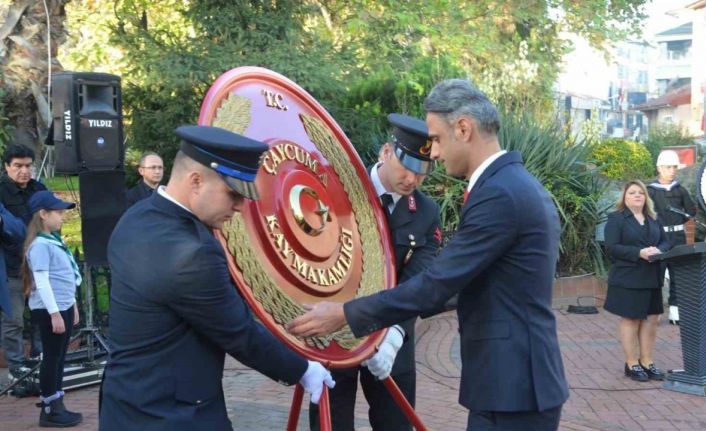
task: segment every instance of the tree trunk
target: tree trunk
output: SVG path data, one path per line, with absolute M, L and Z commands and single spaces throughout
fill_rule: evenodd
M 47 12 L 44 6 L 46 1 L 30 0 L 16 0 L 9 6 L 0 3 L 0 14 L 5 22 L 0 29 L 0 66 L 2 70 L 2 84 L 6 92 L 5 113 L 13 130 L 12 141 L 19 144 L 24 144 L 34 149 L 38 160 L 41 160 L 43 145 L 51 116 L 49 111 L 48 94 L 49 66 L 47 36 Z M 46 0 L 50 23 L 51 71 L 56 72 L 63 69 L 56 59 L 57 49 L 65 39 L 65 4 L 70 0 Z

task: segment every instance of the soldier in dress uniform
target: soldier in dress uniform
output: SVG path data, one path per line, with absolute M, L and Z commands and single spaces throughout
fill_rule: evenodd
M 256 321 L 231 280 L 224 251 L 211 229 L 219 229 L 243 206 L 245 199 L 258 199 L 255 181 L 262 153 L 269 148 L 264 144 L 216 127 L 182 126 L 175 131 L 182 140 L 167 187 L 161 186 L 148 198 L 131 207 L 117 224 L 108 245 L 108 258 L 112 273 L 109 325 L 111 348 L 102 386 L 99 429 L 103 431 L 144 430 L 183 430 L 232 431 L 225 405 L 222 383 L 225 354 L 283 384 L 301 383 L 317 403 L 324 384 L 333 387 L 330 374 L 319 363 L 306 360 L 293 352 Z
M 647 186 L 648 194 L 653 201 L 655 209 L 662 224 L 672 247 L 686 243 L 684 224 L 688 219 L 682 215 L 668 209 L 673 208 L 684 213 L 695 215 L 696 205 L 686 188 L 681 186 L 676 179 L 678 169 L 681 165 L 677 153 L 671 150 L 665 150 L 660 153 L 657 163 L 658 178 Z M 677 300 L 678 296 L 678 290 L 673 276 L 669 276 L 669 295 L 668 299 L 669 309 L 669 323 L 678 325 L 679 319 Z M 667 264 L 666 267 L 671 275 L 672 271 L 671 266 Z
M 424 270 L 432 260 L 441 242 L 439 207 L 432 199 L 418 190 L 425 177 L 433 168 L 433 162 L 429 156 L 431 146 L 425 121 L 401 114 L 391 114 L 387 117 L 393 128 L 389 142 L 385 143 L 380 153 L 379 160 L 370 171 L 371 180 L 388 218 L 388 224 L 394 245 L 398 281 L 401 282 Z M 381 380 L 391 375 L 409 402 L 414 406 L 416 382 L 414 347 L 414 330 L 416 318 L 390 328 L 376 354 L 359 367 L 332 371 L 337 386 L 330 392 L 333 431 L 354 431 L 354 413 L 358 376 L 369 407 L 369 420 L 374 431 L 412 430 L 412 426 L 390 395 Z M 310 410 L 310 425 L 312 430 L 319 430 L 318 407 L 311 405 Z

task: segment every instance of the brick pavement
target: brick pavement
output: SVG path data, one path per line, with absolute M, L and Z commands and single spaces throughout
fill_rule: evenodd
M 622 373 L 622 355 L 616 336 L 617 318 L 602 311 L 596 315 L 571 315 L 557 310 L 559 337 L 571 393 L 570 398 L 563 410 L 561 429 L 566 431 L 671 430 L 706 430 L 706 399 L 663 390 L 657 382 L 639 383 L 626 379 Z M 460 368 L 459 342 L 455 314 L 447 313 L 419 322 L 417 332 L 418 412 L 429 430 L 464 430 L 467 412 L 457 402 Z M 269 431 L 285 428 L 292 390 L 270 381 L 233 360 L 229 360 L 226 366 L 224 386 L 229 414 L 237 431 Z M 8 431 L 37 429 L 38 410 L 34 405 L 35 400 L 5 397 L 0 400 L 0 429 Z M 655 358 L 658 365 L 666 369 L 682 368 L 678 327 L 667 325 L 664 319 L 659 327 Z M 67 405 L 84 413 L 84 423 L 75 430 L 96 430 L 97 387 L 90 387 L 67 394 Z M 366 407 L 360 400 L 356 407 L 356 429 L 368 431 Z M 300 416 L 299 429 L 306 430 L 307 413 L 306 405 Z

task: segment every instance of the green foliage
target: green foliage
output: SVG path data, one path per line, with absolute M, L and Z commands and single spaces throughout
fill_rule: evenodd
M 526 167 L 548 190 L 558 210 L 561 223 L 561 252 L 557 272 L 564 275 L 603 271 L 603 257 L 601 249 L 595 240 L 595 227 L 605 216 L 607 208 L 598 203 L 607 185 L 599 175 L 596 167 L 587 163 L 591 148 L 583 144 L 567 140 L 567 134 L 560 125 L 549 121 L 539 122 L 529 114 L 503 114 L 499 139 L 502 147 L 509 151 L 520 151 Z M 446 230 L 455 229 L 460 218 L 463 192 L 468 182 L 447 175 L 442 166 L 438 166 L 425 181 L 422 188 L 440 205 L 442 222 Z
M 442 164 L 437 164 L 434 170 L 426 179 L 422 185 L 421 190 L 433 198 L 440 205 L 441 224 L 446 232 L 454 231 L 457 228 L 461 215 L 463 195 L 468 183 L 465 179 L 461 179 L 453 177 L 447 174 Z
M 118 20 L 111 37 L 111 43 L 121 48 L 130 61 L 122 71 L 124 103 L 129 117 L 128 132 L 132 146 L 140 150 L 152 150 L 163 156 L 165 162 L 169 163 L 177 151 L 177 141 L 173 131 L 177 125 L 197 122 L 200 105 L 209 87 L 219 75 L 234 67 L 248 65 L 262 66 L 284 74 L 311 92 L 326 106 L 335 106 L 334 100 L 345 92 L 341 76 L 345 68 L 338 57 L 333 57 L 330 44 L 303 30 L 307 7 L 298 1 L 262 2 L 232 2 L 227 8 L 222 2 L 204 1 L 185 3 L 181 1 L 149 2 L 125 1 L 117 7 Z
M 657 163 L 656 162 L 662 147 L 669 146 L 693 145 L 693 138 L 686 129 L 678 125 L 666 123 L 668 124 L 660 124 L 652 127 L 649 132 L 648 137 L 644 143 L 644 145 L 651 155 L 653 163 Z
M 580 127 L 581 129 L 581 135 L 586 145 L 593 146 L 597 145 L 600 141 L 602 137 L 603 123 L 600 121 L 597 109 L 593 108 L 591 118 L 588 119 L 581 123 Z
M 142 155 L 143 151 L 133 147 L 127 149 L 125 159 L 126 186 L 129 188 L 133 186 L 139 182 L 141 178 L 139 172 L 138 173 L 139 162 Z M 165 180 L 168 178 L 168 174 L 166 171 L 163 180 Z
M 551 89 L 559 72 L 562 56 L 572 47 L 567 34 L 578 33 L 598 48 L 638 30 L 645 0 L 527 1 L 480 0 L 469 2 L 436 1 L 354 0 L 301 1 L 289 0 L 236 0 L 228 2 L 213 0 L 94 0 L 67 4 L 71 41 L 61 60 L 69 69 L 105 71 L 123 76 L 123 97 L 129 153 L 154 150 L 169 164 L 178 146 L 172 129 L 181 124 L 196 122 L 205 92 L 218 76 L 234 67 L 252 65 L 266 67 L 287 76 L 307 90 L 331 112 L 366 161 L 372 161 L 388 127 L 385 116 L 392 111 L 421 116 L 422 99 L 436 82 L 448 77 L 470 77 L 494 100 L 509 111 L 531 113 L 537 118 L 551 117 Z M 597 268 L 600 252 L 593 241 L 593 228 L 601 213 L 593 198 L 602 185 L 586 163 L 587 146 L 566 142 L 566 136 L 552 125 L 540 126 L 529 117 L 506 117 L 501 136 L 503 146 L 523 151 L 528 168 L 547 186 L 557 203 L 563 223 L 561 272 L 589 271 Z M 424 187 L 441 205 L 446 230 L 453 228 L 457 220 L 464 182 L 450 177 L 439 166 L 429 177 Z
M 78 178 L 64 175 L 56 175 L 51 178 L 42 178 L 41 181 L 48 189 L 54 192 L 63 192 L 71 194 L 68 198 L 75 202 L 77 198 L 79 191 Z
M 9 121 L 9 119 L 6 115 L 6 100 L 7 94 L 5 90 L 0 86 L 0 152 L 4 151 L 6 144 L 11 140 L 13 128 Z
M 595 227 L 604 217 L 607 209 L 598 204 L 607 184 L 600 179 L 598 168 L 588 163 L 591 148 L 583 143 L 570 140 L 561 126 L 552 121 L 538 122 L 531 116 L 526 114 L 504 114 L 502 121 L 502 125 L 499 135 L 501 146 L 507 150 L 520 151 L 526 167 L 544 186 L 550 193 L 558 210 L 562 226 L 560 256 L 557 271 L 560 275 L 570 275 L 591 272 L 603 272 L 603 258 L 602 251 L 595 239 Z
M 348 136 L 366 164 L 371 164 L 377 157 L 377 151 L 387 138 L 386 131 L 390 128 L 386 116 L 392 112 L 401 112 L 424 119 L 424 113 L 422 107 L 424 98 L 435 84 L 441 80 L 461 75 L 463 71 L 445 59 L 420 58 L 406 71 L 396 71 L 388 66 L 379 68 L 368 75 L 352 82 L 347 95 L 341 99 L 336 120 L 345 127 Z
M 619 180 L 645 179 L 650 177 L 654 174 L 655 168 L 649 152 L 643 145 L 631 140 L 614 138 L 612 139 L 607 139 L 594 146 L 590 159 L 598 165 L 603 167 L 603 173 L 609 178 Z
M 465 2 L 411 0 L 404 2 L 389 0 L 268 1 L 164 0 L 97 0 L 66 4 L 70 42 L 62 50 L 61 62 L 72 70 L 94 70 L 122 75 L 127 138 L 130 146 L 157 151 L 169 163 L 177 148 L 172 130 L 180 124 L 195 122 L 207 88 L 222 73 L 237 66 L 256 65 L 276 70 L 301 85 L 332 113 L 364 158 L 373 152 L 387 126 L 384 119 L 388 112 L 420 113 L 421 100 L 431 86 L 446 77 L 474 77 L 478 85 L 495 101 L 514 109 L 548 115 L 551 101 L 551 87 L 559 71 L 561 56 L 571 48 L 566 32 L 578 32 L 600 47 L 637 29 L 645 0 L 537 1 L 510 1 L 502 3 L 492 0 Z
M 80 213 L 78 209 L 66 211 L 63 226 L 62 224 L 61 233 L 62 237 L 70 250 L 78 249 L 80 254 L 82 250 L 81 224 Z M 74 193 L 66 191 L 60 191 L 52 188 L 49 186 L 55 184 L 48 184 L 47 187 L 58 194 L 63 199 L 67 201 L 79 203 L 78 190 Z

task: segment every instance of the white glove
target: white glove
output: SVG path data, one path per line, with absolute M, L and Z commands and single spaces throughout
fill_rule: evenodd
M 404 330 L 396 324 L 388 330 L 386 335 L 379 347 L 377 352 L 369 359 L 362 362 L 362 365 L 367 367 L 369 370 L 377 379 L 382 380 L 389 377 L 391 371 L 397 354 L 403 343 L 404 339 Z
M 308 361 L 308 368 L 302 377 L 299 382 L 307 392 L 311 393 L 311 403 L 318 404 L 322 393 L 324 384 L 330 388 L 334 387 L 335 383 L 329 371 L 320 364 L 320 363 L 312 361 Z

